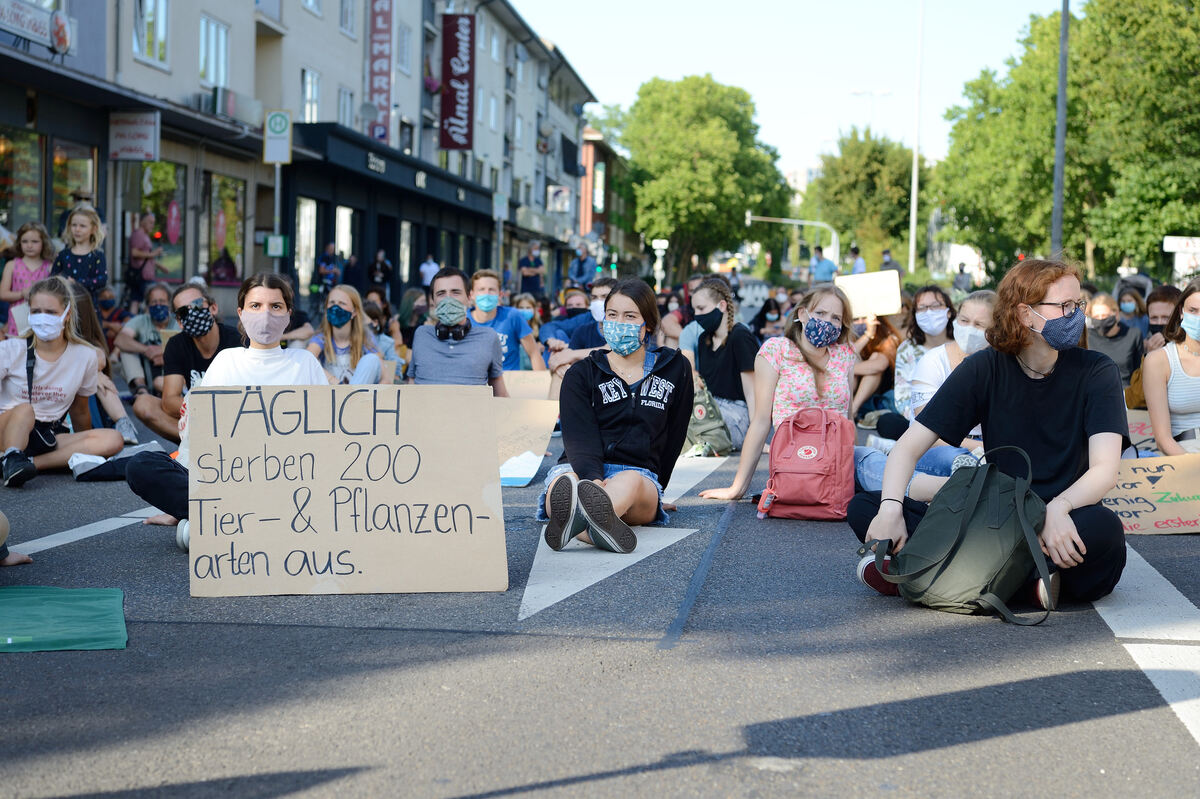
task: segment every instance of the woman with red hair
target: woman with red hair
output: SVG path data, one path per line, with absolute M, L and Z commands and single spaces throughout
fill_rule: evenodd
M 895 551 L 901 549 L 922 518 L 928 506 L 905 496 L 918 458 L 938 440 L 961 441 L 976 424 L 981 425 L 985 449 L 1011 445 L 1025 450 L 1032 463 L 1032 489 L 1047 503 L 1045 523 L 1038 536 L 1043 550 L 1056 567 L 1049 585 L 1030 579 L 1038 603 L 1049 609 L 1056 604 L 1059 589 L 1076 600 L 1091 601 L 1111 593 L 1120 578 L 1126 558 L 1122 523 L 1100 500 L 1116 483 L 1123 436 L 1128 432 L 1121 379 L 1116 365 L 1106 356 L 1079 346 L 1086 327 L 1079 272 L 1073 265 L 1055 261 L 1026 260 L 1011 269 L 999 284 L 992 325 L 985 334 L 991 346 L 966 358 L 939 389 L 891 451 L 884 474 L 882 492 L 862 492 L 852 500 L 847 518 L 861 541 L 888 541 Z M 859 580 L 883 593 L 896 594 L 896 587 L 882 580 L 870 556 L 859 563 Z M 1025 476 L 1026 466 L 1019 454 L 1006 450 L 989 459 L 1005 474 Z

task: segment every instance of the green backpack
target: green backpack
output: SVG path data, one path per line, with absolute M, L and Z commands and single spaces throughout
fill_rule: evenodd
M 1049 571 L 1036 534 L 1045 522 L 1045 502 L 1030 489 L 1032 468 L 1028 455 L 1018 447 L 999 447 L 985 453 L 985 458 L 1006 449 L 1017 451 L 1026 462 L 1028 477 L 1011 478 L 991 463 L 955 471 L 929 504 L 926 514 L 902 550 L 893 556 L 888 573 L 884 573 L 883 559 L 887 552 L 884 547 L 876 547 L 876 565 L 885 580 L 897 585 L 905 599 L 939 610 L 967 614 L 990 610 L 1009 622 L 1024 625 L 1039 624 L 1048 617 L 1048 610 L 1035 620 L 1015 616 L 1005 604 L 1029 579 L 1034 570 L 1049 585 Z
M 698 455 L 702 451 L 705 456 L 726 456 L 732 451 L 733 445 L 729 432 L 719 408 L 707 389 L 697 388 L 693 403 L 693 411 L 688 425 L 684 452 L 688 453 L 695 449 Z

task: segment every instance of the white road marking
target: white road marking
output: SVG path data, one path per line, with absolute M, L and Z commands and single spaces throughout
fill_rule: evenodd
M 517 619 L 522 620 L 662 550 L 696 532 L 697 529 L 637 527 L 638 543 L 635 550 L 628 554 L 611 553 L 591 546 L 573 541 L 560 552 L 552 551 L 541 537 L 527 581 Z
M 160 512 L 156 508 L 147 507 L 124 515 L 94 522 L 75 528 L 24 542 L 11 544 L 13 549 L 24 554 L 33 554 L 132 525 Z
M 1195 740 L 1200 743 L 1200 647 L 1165 644 L 1125 644 L 1125 648 L 1151 681 Z
M 674 503 L 689 490 L 712 473 L 729 459 L 728 457 L 698 457 L 696 458 L 682 458 L 678 459 L 674 468 L 670 482 L 664 489 L 662 502 Z

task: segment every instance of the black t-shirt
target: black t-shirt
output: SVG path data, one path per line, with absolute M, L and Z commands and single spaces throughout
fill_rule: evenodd
M 183 376 L 185 381 L 185 390 L 189 390 L 192 386 L 200 381 L 217 352 L 229 348 L 243 346 L 240 333 L 234 328 L 218 323 L 219 336 L 218 348 L 211 358 L 204 358 L 196 346 L 193 338 L 184 333 L 175 334 L 168 342 L 163 353 L 164 375 L 178 374 Z
M 541 294 L 542 288 L 542 280 L 541 275 L 536 274 L 528 276 L 521 274 L 520 283 L 520 292 L 534 295 L 535 297 Z M 544 263 L 540 257 L 532 258 L 528 256 L 523 256 L 518 263 L 518 269 L 543 267 Z
M 1088 467 L 1088 437 L 1107 432 L 1128 436 L 1128 426 L 1122 386 L 1116 365 L 1105 355 L 1076 347 L 1060 353 L 1054 370 L 1045 379 L 1032 379 L 1024 373 L 1014 357 L 989 348 L 968 357 L 953 371 L 916 419 L 947 442 L 960 442 L 976 424 L 981 424 L 985 449 L 1009 445 L 1020 447 L 1029 455 L 1033 470 L 1032 490 L 1045 500 L 1053 499 L 1077 480 Z M 1026 468 L 1019 454 L 1007 451 L 996 454 L 992 460 L 1005 474 L 1024 477 Z
M 745 400 L 740 373 L 754 370 L 754 363 L 759 347 L 757 337 L 743 325 L 737 323 L 729 333 L 723 345 L 714 352 L 711 346 L 712 334 L 704 333 L 700 336 L 697 348 L 697 369 L 704 381 L 708 390 L 716 397 L 728 400 Z
M 1128 385 L 1133 372 L 1141 366 L 1144 353 L 1143 337 L 1139 328 L 1127 326 L 1124 322 L 1117 322 L 1118 330 L 1116 335 L 1110 338 L 1095 330 L 1088 331 L 1088 349 L 1108 355 L 1116 364 L 1123 384 Z
M 594 324 L 585 324 L 576 329 L 572 334 L 569 343 L 570 349 L 592 349 L 598 347 L 606 347 L 607 343 L 600 331 L 600 323 Z

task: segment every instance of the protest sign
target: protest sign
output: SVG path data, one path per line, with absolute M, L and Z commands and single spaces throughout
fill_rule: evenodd
M 855 319 L 870 315 L 883 316 L 897 313 L 902 309 L 898 271 L 888 270 L 835 277 L 835 284 L 848 296 Z
M 1158 452 L 1158 448 L 1155 438 L 1148 411 L 1140 410 L 1127 410 L 1127 416 L 1130 440 L 1138 450 Z
M 473 452 L 496 450 L 495 403 L 489 387 L 393 386 L 196 387 L 189 396 L 190 583 L 192 596 L 507 590 L 508 575 L 500 484 L 495 459 L 473 457 Z
M 549 398 L 551 375 L 550 371 L 505 371 L 503 374 L 504 382 L 510 398 L 521 399 L 536 399 L 545 400 Z
M 495 408 L 501 483 L 506 486 L 524 486 L 530 483 L 539 469 L 558 415 L 558 402 L 542 399 L 526 399 L 496 398 L 494 402 Z
M 1188 454 L 1179 456 L 1132 459 L 1122 459 L 1116 486 L 1101 501 L 1120 517 L 1126 534 L 1200 533 L 1200 454 Z

